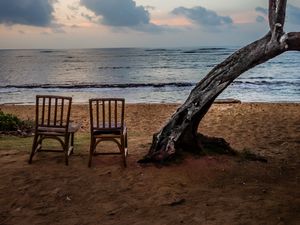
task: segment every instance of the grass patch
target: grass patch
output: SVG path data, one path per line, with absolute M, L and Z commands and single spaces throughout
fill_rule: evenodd
M 74 145 L 75 152 L 87 152 L 89 151 L 90 139 L 90 134 L 88 133 L 77 133 L 79 134 L 75 134 Z
M 14 150 L 30 152 L 32 147 L 33 137 L 23 137 L 8 135 L 4 135 L 6 136 L 0 136 L 0 151 L 3 150 Z M 74 143 L 75 153 L 86 152 L 89 150 L 90 138 L 89 134 L 87 133 L 79 133 L 75 135 Z M 47 147 L 48 148 L 61 148 L 61 146 L 58 141 L 49 139 L 45 139 L 43 142 L 43 146 Z
M 4 136 L 0 136 L 0 150 L 13 150 L 24 151 L 28 151 L 28 153 L 31 149 L 33 138 L 31 137 L 27 137 L 25 138 L 16 136 L 6 135 Z

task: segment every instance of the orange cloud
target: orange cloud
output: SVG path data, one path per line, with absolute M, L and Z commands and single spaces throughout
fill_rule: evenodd
M 234 13 L 230 15 L 233 20 L 235 24 L 240 24 L 251 23 L 255 22 L 256 16 L 257 18 L 257 13 L 256 13 L 253 11 L 246 11 L 242 12 Z

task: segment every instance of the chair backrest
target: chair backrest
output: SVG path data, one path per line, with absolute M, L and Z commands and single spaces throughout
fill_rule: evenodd
M 36 98 L 36 128 L 41 127 L 42 127 L 65 128 L 67 132 L 68 128 L 70 119 L 70 115 L 72 99 L 71 97 L 58 96 L 44 95 L 37 95 Z
M 108 130 L 116 128 L 121 128 L 121 130 L 124 126 L 124 111 L 125 99 L 121 98 L 95 98 L 89 100 L 90 116 L 90 122 L 91 130 L 99 129 Z

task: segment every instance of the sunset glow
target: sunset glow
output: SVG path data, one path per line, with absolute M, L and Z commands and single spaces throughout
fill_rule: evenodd
M 184 41 L 181 45 L 213 45 L 221 42 L 230 45 L 235 44 L 242 45 L 256 37 L 264 35 L 264 31 L 268 28 L 266 11 L 267 3 L 258 0 L 250 1 L 243 1 L 231 0 L 222 5 L 216 0 L 190 1 L 176 0 L 172 1 L 120 0 L 111 1 L 103 0 L 61 0 L 57 1 L 47 0 L 28 0 L 27 3 L 37 4 L 36 6 L 27 8 L 25 1 L 11 0 L 1 0 L 0 5 L 0 31 L 1 37 L 0 48 L 27 48 L 54 47 L 61 48 L 102 47 L 115 47 L 113 43 L 118 43 L 118 46 L 176 46 L 178 41 L 170 41 L 176 35 L 179 41 L 187 38 L 185 31 L 189 28 L 189 42 Z M 287 9 L 287 27 L 295 30 L 299 29 L 300 19 L 300 2 L 296 0 L 290 0 Z M 140 36 L 141 34 L 147 41 L 143 43 Z M 240 32 L 238 37 L 234 32 Z M 200 44 L 198 36 L 202 37 Z M 8 10 L 12 13 L 7 14 Z

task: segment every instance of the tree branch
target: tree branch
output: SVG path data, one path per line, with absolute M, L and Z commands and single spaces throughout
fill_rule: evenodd
M 264 37 L 240 49 L 212 69 L 194 88 L 184 103 L 177 110 L 166 124 L 158 133 L 154 135 L 151 147 L 148 153 L 141 162 L 159 161 L 160 162 L 167 160 L 174 156 L 177 150 L 191 149 L 198 148 L 202 149 L 202 144 L 197 137 L 197 129 L 200 122 L 211 106 L 216 97 L 238 77 L 244 72 L 279 55 L 285 51 L 294 50 L 300 51 L 300 32 L 291 32 L 286 34 L 283 29 L 285 18 L 287 0 L 269 0 L 269 24 L 271 31 L 267 33 Z
M 285 19 L 286 6 L 287 0 L 269 0 L 269 16 L 270 20 L 271 32 L 272 36 L 267 48 L 270 49 L 274 48 L 277 44 L 277 43 L 282 41 L 280 39 L 284 36 L 284 32 L 283 27 L 284 27 Z M 274 6 L 275 8 L 275 13 L 274 10 Z M 275 21 L 274 19 L 275 16 Z
M 275 25 L 277 24 L 281 24 L 281 28 L 283 31 L 283 28 L 285 21 L 286 8 L 287 0 L 278 0 L 277 6 L 276 9 L 276 18 Z
M 269 16 L 268 14 L 269 20 L 269 26 L 271 31 L 273 30 L 275 25 L 276 11 L 276 0 L 269 0 Z
M 287 38 L 286 42 L 288 46 L 288 50 L 295 50 L 300 51 L 300 32 L 291 32 L 287 34 Z

